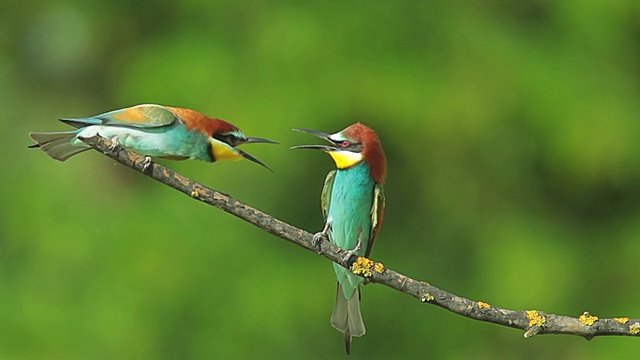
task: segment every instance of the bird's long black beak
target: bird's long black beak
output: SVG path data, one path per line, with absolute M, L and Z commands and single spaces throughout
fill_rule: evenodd
M 307 133 L 311 134 L 317 137 L 332 143 L 334 142 L 329 138 L 330 134 L 314 130 L 297 128 L 293 128 L 292 130 L 295 131 Z M 333 146 L 321 145 L 300 145 L 298 146 L 294 146 L 289 149 L 314 149 L 326 151 L 332 151 L 337 149 Z
M 277 142 L 272 140 L 261 138 L 253 137 L 249 137 L 243 143 L 243 144 L 250 143 L 263 143 L 280 144 Z
M 330 134 L 314 130 L 298 128 L 294 128 L 291 130 L 301 132 L 308 133 L 325 140 L 330 141 L 331 141 L 329 138 Z
M 273 172 L 274 171 L 261 161 L 255 157 L 244 151 L 237 148 L 235 150 L 239 152 L 241 156 L 248 160 L 249 160 L 260 165 Z M 260 139 L 263 140 L 265 139 Z

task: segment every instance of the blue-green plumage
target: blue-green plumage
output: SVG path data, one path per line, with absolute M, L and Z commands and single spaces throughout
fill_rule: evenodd
M 344 249 L 352 251 L 360 246 L 359 250 L 355 251 L 354 255 L 368 257 L 381 222 L 381 217 L 384 210 L 384 194 L 381 184 L 377 183 L 371 174 L 370 167 L 367 163 L 362 161 L 348 168 L 331 171 L 326 178 L 321 200 L 323 212 L 327 226 L 327 236 L 331 242 Z M 332 263 L 338 282 L 335 306 L 331 316 L 331 325 L 345 334 L 345 342 L 348 354 L 350 351 L 351 337 L 356 336 L 363 336 L 367 331 L 360 311 L 360 285 L 365 280 L 338 264 Z
M 343 263 L 353 255 L 368 257 L 382 222 L 385 205 L 383 186 L 386 175 L 386 158 L 376 134 L 371 128 L 356 122 L 339 133 L 329 134 L 313 130 L 293 129 L 315 135 L 328 141 L 333 145 L 303 145 L 292 148 L 324 150 L 332 157 L 338 169 L 329 172 L 325 180 L 321 198 L 322 211 L 325 221 L 325 228 L 314 236 L 314 243 L 326 235 L 330 241 L 346 251 Z M 331 317 L 331 325 L 344 334 L 346 350 L 349 355 L 352 337 L 365 335 L 366 330 L 360 309 L 360 285 L 365 280 L 338 264 L 333 263 L 338 282 L 336 301 Z
M 187 159 L 195 159 L 210 162 L 222 160 L 236 160 L 244 158 L 266 167 L 261 161 L 236 147 L 245 143 L 274 143 L 273 141 L 260 138 L 248 138 L 235 126 L 223 120 L 211 118 L 194 110 L 151 104 L 145 104 L 112 111 L 87 118 L 64 118 L 59 120 L 74 127 L 78 130 L 59 132 L 32 132 L 28 134 L 37 142 L 29 147 L 40 148 L 55 160 L 64 161 L 74 155 L 90 148 L 82 139 L 98 136 L 110 139 L 115 147 L 120 146 L 146 156 L 149 162 L 152 157 L 160 157 L 178 160 Z
M 94 134 L 91 132 L 98 130 L 100 135 L 107 138 L 117 137 L 120 145 L 124 147 L 145 155 L 181 159 L 188 158 L 211 162 L 214 161 L 208 143 L 209 136 L 201 131 L 194 129 L 189 129 L 177 121 L 168 125 L 142 128 L 113 126 L 91 127 L 80 128 L 79 137 L 89 137 Z M 78 147 L 82 145 L 81 140 L 77 140 L 72 144 Z
M 369 247 L 368 241 L 371 231 L 371 210 L 373 202 L 375 181 L 371 177 L 368 164 L 362 162 L 352 167 L 342 170 L 337 170 L 333 183 L 328 212 L 328 219 L 331 223 L 331 230 L 328 237 L 331 242 L 344 249 L 354 249 L 359 239 L 363 247 L 354 255 L 363 256 L 368 253 Z M 348 270 L 334 262 L 334 268 L 345 298 L 350 299 L 354 294 L 356 288 L 363 282 L 363 278 L 353 274 Z

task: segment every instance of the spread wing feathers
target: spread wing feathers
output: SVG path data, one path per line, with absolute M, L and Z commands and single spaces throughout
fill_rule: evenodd
M 383 221 L 385 206 L 385 198 L 384 191 L 382 185 L 376 184 L 374 188 L 374 194 L 372 207 L 371 212 L 371 229 L 370 236 L 365 257 L 369 257 L 369 255 L 374 244 Z
M 79 128 L 91 125 L 117 126 L 139 128 L 155 128 L 169 126 L 179 119 L 172 111 L 163 106 L 152 104 L 139 105 L 123 109 L 116 110 L 87 118 L 62 118 L 61 121 L 75 127 Z
M 336 170 L 331 170 L 327 175 L 325 179 L 324 184 L 321 195 L 321 208 L 324 220 L 326 221 L 327 219 L 329 208 L 330 206 L 331 194 L 336 173 Z

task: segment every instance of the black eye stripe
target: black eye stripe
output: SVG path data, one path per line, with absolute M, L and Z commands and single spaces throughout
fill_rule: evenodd
M 215 134 L 213 137 L 218 140 L 222 142 L 226 143 L 234 147 L 246 141 L 247 140 L 233 133 L 227 133 L 225 134 Z
M 334 143 L 338 148 L 347 150 L 355 152 L 361 152 L 363 151 L 363 147 L 361 143 L 353 142 L 349 140 L 342 140 L 338 141 L 334 141 Z

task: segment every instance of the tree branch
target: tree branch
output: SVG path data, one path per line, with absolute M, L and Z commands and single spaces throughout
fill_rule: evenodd
M 381 284 L 411 296 L 425 303 L 433 304 L 468 318 L 497 324 L 523 330 L 525 339 L 540 334 L 565 334 L 581 336 L 589 340 L 596 336 L 612 335 L 627 336 L 640 336 L 640 319 L 618 318 L 599 318 L 586 312 L 577 317 L 549 314 L 535 310 L 517 311 L 496 307 L 484 302 L 467 299 L 442 290 L 425 282 L 419 281 L 385 267 L 380 263 L 361 257 L 352 257 L 346 265 L 355 273 L 375 283 Z M 223 210 L 267 232 L 312 251 L 319 250 L 312 242 L 313 235 L 240 202 L 230 196 L 193 181 L 157 163 L 152 163 L 145 171 L 143 165 L 144 157 L 120 148 L 111 151 L 111 141 L 98 137 L 83 139 L 88 145 L 117 161 L 142 173 L 195 199 Z M 323 239 L 321 243 L 321 255 L 337 263 L 341 263 L 345 251 Z

